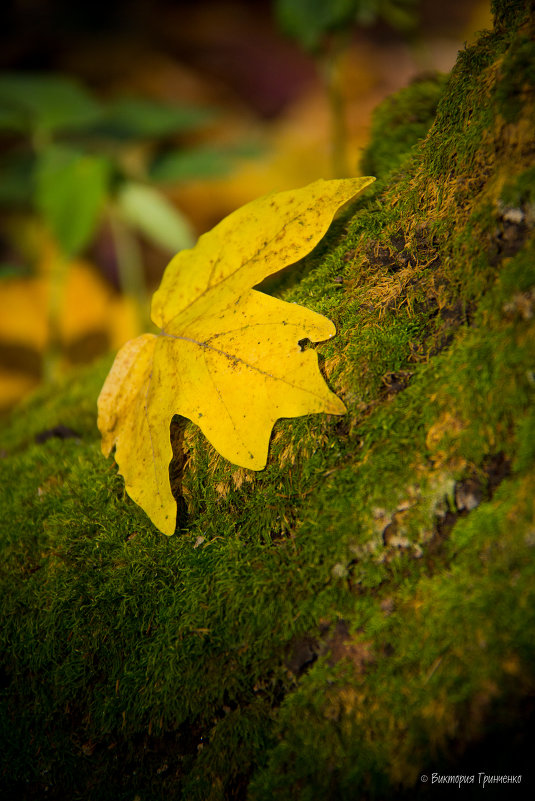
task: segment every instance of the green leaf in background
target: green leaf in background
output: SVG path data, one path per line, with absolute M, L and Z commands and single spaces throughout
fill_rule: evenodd
M 256 141 L 252 140 L 245 140 L 229 146 L 204 146 L 194 149 L 177 149 L 167 150 L 158 154 L 154 159 L 148 170 L 148 176 L 150 180 L 158 182 L 176 182 L 224 176 L 228 174 L 236 165 L 238 159 L 257 158 L 263 153 L 263 146 Z
M 25 116 L 21 109 L 14 108 L 3 104 L 4 101 L 0 97 L 0 132 L 4 131 L 20 133 L 24 131 L 26 127 Z
M 278 22 L 282 30 L 290 36 L 294 38 L 307 50 L 316 50 L 320 44 L 323 35 L 352 22 L 359 6 L 378 5 L 381 0 L 332 0 L 328 2 L 321 0 L 275 0 L 275 11 Z
M 138 230 L 153 242 L 171 253 L 194 246 L 195 239 L 190 225 L 186 218 L 170 202 L 161 192 L 149 186 L 133 182 L 127 182 L 122 187 L 117 198 L 118 209 L 124 221 Z
M 395 29 L 404 32 L 408 32 L 414 29 L 418 20 L 416 8 L 421 0 L 384 0 L 381 7 L 381 14 L 384 20 Z
M 346 29 L 353 24 L 369 25 L 381 18 L 396 28 L 404 30 L 414 25 L 415 19 L 415 7 L 420 0 L 329 0 L 275 0 L 275 13 L 280 29 L 299 42 L 303 48 L 309 51 L 319 50 L 323 37 L 327 34 Z
M 164 104 L 149 100 L 138 98 L 123 98 L 112 103 L 108 106 L 104 116 L 96 131 L 98 133 L 119 138 L 156 138 L 168 135 L 189 131 L 207 123 L 213 119 L 213 113 L 208 110 L 195 107 Z
M 228 174 L 233 165 L 233 155 L 220 149 L 207 147 L 192 150 L 172 150 L 157 156 L 149 170 L 150 179 L 159 182 L 172 182 L 219 176 Z
M 50 146 L 39 157 L 36 173 L 36 190 L 35 197 L 36 205 L 52 231 L 65 255 L 71 257 L 82 250 L 89 242 L 95 231 L 101 211 L 107 195 L 109 179 L 109 164 L 104 158 L 88 155 L 71 148 L 59 146 Z
M 31 205 L 34 188 L 33 175 L 35 164 L 35 156 L 27 149 L 26 151 L 13 152 L 5 155 L 0 162 L 0 206 L 10 208 Z
M 61 130 L 74 130 L 86 127 L 89 123 L 94 123 L 101 113 L 100 107 L 90 93 L 75 81 L 61 76 L 17 73 L 7 73 L 0 76 L 0 128 L 28 132 L 38 132 L 46 134 Z

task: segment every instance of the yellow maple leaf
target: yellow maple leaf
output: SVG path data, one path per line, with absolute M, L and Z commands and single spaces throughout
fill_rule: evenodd
M 162 329 L 158 335 L 146 334 L 128 342 L 119 352 L 98 399 L 98 422 L 105 456 L 116 445 L 116 458 L 129 496 L 141 506 L 159 529 L 169 535 L 175 531 L 176 505 L 169 483 L 169 464 L 172 458 L 170 423 L 176 413 L 194 421 L 219 453 L 236 465 L 260 471 L 266 464 L 271 431 L 276 419 L 320 412 L 343 414 L 346 410 L 341 400 L 329 390 L 318 368 L 316 352 L 299 348 L 299 340 L 324 341 L 336 333 L 332 322 L 320 314 L 253 290 L 264 278 L 301 259 L 312 250 L 326 232 L 336 211 L 375 179 L 369 178 L 317 181 L 302 189 L 268 195 L 238 209 L 201 237 L 194 249 L 179 252 L 168 266 L 152 303 L 152 320 Z

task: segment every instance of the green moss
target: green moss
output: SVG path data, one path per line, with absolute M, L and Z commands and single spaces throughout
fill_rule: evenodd
M 494 28 L 501 33 L 508 31 L 515 30 L 529 19 L 530 11 L 530 5 L 523 0 L 491 0 L 491 9 L 494 19 Z
M 16 415 L 6 420 L 0 429 L 0 452 L 8 453 L 25 448 L 34 441 L 36 436 L 48 432 L 53 435 L 51 430 L 60 425 L 80 438 L 91 437 L 96 439 L 98 433 L 95 428 L 95 402 L 114 358 L 110 356 L 102 359 L 99 364 L 90 368 L 85 367 L 74 370 L 53 385 L 37 391 L 20 405 Z
M 191 423 L 183 434 L 189 458 L 182 483 L 190 517 L 184 531 L 168 540 L 127 497 L 114 463 L 101 456 L 94 405 L 111 360 L 69 377 L 63 385 L 45 389 L 14 413 L 1 435 L 0 591 L 2 595 L 0 721 L 2 789 L 6 798 L 144 799 L 329 799 L 426 797 L 421 772 L 474 773 L 481 769 L 528 775 L 531 720 L 525 709 L 534 690 L 534 591 L 535 325 L 533 107 L 527 101 L 507 122 L 497 86 L 522 45 L 511 24 L 502 26 L 462 54 L 440 100 L 435 123 L 389 182 L 362 199 L 303 268 L 299 282 L 284 289 L 284 297 L 330 315 L 338 326 L 338 337 L 317 347 L 323 371 L 349 408 L 346 418 L 311 416 L 276 423 L 267 468 L 257 474 L 230 466 L 214 452 Z M 76 433 L 61 439 L 58 425 Z
M 399 91 L 382 102 L 373 113 L 371 128 L 371 141 L 363 153 L 361 161 L 361 174 L 383 178 L 399 167 L 416 143 L 425 137 L 434 119 L 439 99 L 447 78 L 439 74 L 430 75 L 426 74 L 416 79 L 410 86 Z
M 507 57 L 501 65 L 501 75 L 496 90 L 496 98 L 500 111 L 507 123 L 517 122 L 521 114 L 524 104 L 535 89 L 535 65 L 534 61 L 535 45 L 531 37 L 526 36 L 516 39 L 510 49 Z

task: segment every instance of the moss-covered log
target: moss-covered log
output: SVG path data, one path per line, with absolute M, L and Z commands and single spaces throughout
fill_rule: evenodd
M 2 432 L 1 599 L 1 798 L 168 801 L 373 799 L 436 797 L 439 787 L 421 782 L 421 774 L 476 776 L 463 795 L 482 793 L 479 773 L 522 776 L 522 789 L 486 785 L 484 797 L 521 797 L 534 776 L 531 751 L 535 681 L 535 15 L 526 2 L 495 2 L 495 28 L 462 52 L 448 80 L 418 82 L 381 109 L 366 159 L 383 171 L 375 185 L 314 253 L 284 297 L 326 314 L 336 322 L 339 336 L 318 348 L 326 378 L 350 410 L 345 418 L 310 417 L 277 423 L 267 468 L 258 474 L 232 467 L 211 450 L 192 424 L 182 434 L 189 461 L 181 469 L 181 496 L 188 508 L 187 527 L 169 540 L 157 531 L 127 497 L 113 463 L 100 455 L 95 406 L 110 360 L 36 396 L 16 411 Z M 413 130 L 403 114 L 412 103 L 423 112 Z M 382 144 L 383 130 L 391 143 L 392 161 Z M 435 114 L 427 136 L 421 125 Z

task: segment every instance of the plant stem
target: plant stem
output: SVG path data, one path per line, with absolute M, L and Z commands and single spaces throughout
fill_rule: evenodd
M 65 299 L 68 268 L 68 260 L 57 247 L 51 261 L 49 280 L 48 313 L 48 343 L 43 356 L 43 377 L 45 382 L 50 382 L 56 379 L 60 371 L 61 354 L 62 350 L 61 337 L 61 317 Z
M 343 92 L 341 72 L 341 61 L 345 48 L 345 40 L 338 39 L 325 53 L 320 60 L 320 70 L 326 89 L 330 112 L 331 122 L 331 148 L 333 177 L 337 178 L 348 177 L 350 173 L 347 154 L 348 138 L 344 93 Z
M 119 275 L 119 281 L 122 292 L 133 300 L 136 312 L 136 322 L 139 333 L 147 330 L 150 325 L 148 310 L 148 300 L 144 274 L 141 250 L 136 238 L 115 209 L 110 209 L 109 220 L 114 243 Z

